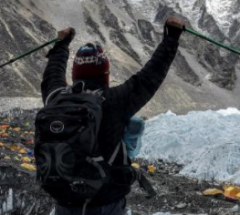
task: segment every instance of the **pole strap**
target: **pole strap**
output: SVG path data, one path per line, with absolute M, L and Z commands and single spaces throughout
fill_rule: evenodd
M 157 194 L 152 186 L 148 180 L 144 175 L 142 172 L 137 173 L 140 174 L 138 178 L 137 179 L 141 188 L 147 193 L 147 196 L 144 196 L 148 199 L 150 199 L 156 196 Z M 136 169 L 135 171 L 137 171 Z

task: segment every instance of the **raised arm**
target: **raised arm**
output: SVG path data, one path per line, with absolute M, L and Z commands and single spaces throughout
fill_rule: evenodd
M 68 28 L 68 29 L 58 32 L 58 37 L 60 41 L 56 43 L 52 49 L 51 49 L 47 55 L 47 57 L 49 60 L 46 68 L 43 75 L 43 80 L 41 84 L 41 89 L 43 102 L 45 103 L 45 101 L 48 95 L 56 89 L 67 86 L 66 85 L 66 71 L 67 63 L 69 56 L 69 49 L 68 47 L 70 43 L 74 37 L 76 31 L 72 28 Z
M 151 58 L 141 70 L 141 71 L 134 75 L 122 85 L 115 87 L 110 89 L 110 95 L 114 100 L 118 100 L 116 109 L 117 107 L 125 111 L 125 115 L 128 119 L 141 109 L 153 96 L 160 86 L 164 80 L 172 63 L 177 52 L 178 45 L 178 41 L 184 27 L 181 22 L 173 18 L 169 18 L 166 23 L 164 27 L 164 36 L 163 41 L 159 45 L 153 54 Z

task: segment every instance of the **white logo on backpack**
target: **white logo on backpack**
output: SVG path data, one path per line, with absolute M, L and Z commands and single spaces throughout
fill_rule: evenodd
M 62 133 L 64 129 L 64 124 L 60 121 L 55 121 L 51 123 L 50 128 L 51 132 L 57 134 Z

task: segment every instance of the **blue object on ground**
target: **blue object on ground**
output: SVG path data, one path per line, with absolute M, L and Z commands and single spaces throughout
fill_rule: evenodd
M 126 145 L 127 149 L 127 153 L 130 158 L 134 158 L 135 157 L 139 154 L 142 144 L 141 138 L 144 132 L 145 127 L 145 123 L 144 119 L 136 117 L 132 117 L 125 129 L 125 132 L 123 137 L 123 141 Z
M 30 156 L 33 156 L 34 155 L 33 151 L 29 150 L 27 150 L 27 154 Z

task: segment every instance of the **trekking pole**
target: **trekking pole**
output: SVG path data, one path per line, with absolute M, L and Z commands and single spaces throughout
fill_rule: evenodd
M 212 43 L 218 46 L 228 50 L 239 55 L 240 55 L 240 50 L 238 50 L 234 48 L 227 45 L 226 45 L 214 40 L 214 39 L 209 38 L 203 35 L 198 32 L 188 28 L 186 28 L 183 30 L 189 33 L 199 37 Z
M 46 46 L 50 45 L 50 44 L 58 42 L 60 40 L 57 38 L 53 39 L 52 40 L 45 43 L 40 46 L 37 47 L 25 53 L 24 53 L 17 57 L 12 59 L 9 61 L 1 65 L 0 64 L 0 68 L 6 67 L 5 66 L 10 64 L 22 58 L 24 58 L 24 57 L 29 55 L 45 47 Z

